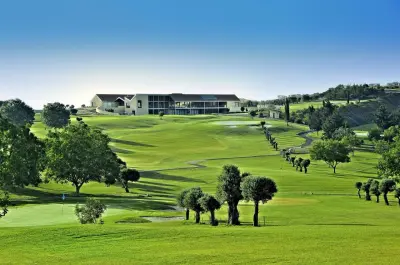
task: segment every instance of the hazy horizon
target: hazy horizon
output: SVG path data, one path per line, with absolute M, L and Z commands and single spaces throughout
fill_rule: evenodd
M 34 1 L 10 1 L 2 5 L 5 11 L 0 18 L 0 100 L 20 98 L 36 109 L 40 109 L 45 103 L 57 101 L 73 105 L 89 104 L 91 98 L 98 93 L 233 93 L 242 98 L 255 99 L 272 99 L 279 95 L 321 92 L 337 84 L 360 83 L 385 83 L 399 80 L 400 19 L 397 15 L 400 5 L 397 1 L 323 1 L 312 0 L 298 1 L 204 1 L 200 2 L 151 0 L 147 1 L 59 1 L 40 0 Z

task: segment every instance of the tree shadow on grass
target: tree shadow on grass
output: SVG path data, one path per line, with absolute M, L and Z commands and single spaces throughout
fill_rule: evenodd
M 180 176 L 164 174 L 157 172 L 145 172 L 143 173 L 142 173 L 144 178 L 159 180 L 173 181 L 184 182 L 205 183 L 207 183 L 205 181 L 197 179 Z
M 127 140 L 124 140 L 112 138 L 111 141 L 112 142 L 122 144 L 133 146 L 150 147 L 156 147 L 156 146 L 148 144 L 141 143 Z

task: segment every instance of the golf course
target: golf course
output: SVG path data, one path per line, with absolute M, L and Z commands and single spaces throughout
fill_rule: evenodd
M 358 197 L 354 183 L 377 177 L 376 167 L 379 155 L 369 150 L 356 150 L 349 163 L 339 164 L 335 173 L 322 161 L 311 161 L 307 174 L 297 171 L 269 144 L 260 125 L 261 119 L 247 116 L 222 115 L 174 116 L 108 116 L 81 116 L 88 126 L 100 129 L 111 138 L 111 148 L 129 167 L 138 170 L 141 176 L 139 181 L 129 183 L 130 193 L 126 193 L 119 182 L 108 186 L 103 183 L 94 182 L 84 183 L 77 197 L 71 183 L 61 184 L 51 180 L 36 187 L 15 188 L 10 198 L 14 204 L 4 218 L 0 218 L 0 236 L 1 264 L 238 264 L 399 264 L 398 248 L 400 208 L 392 194 L 388 195 L 390 205 L 366 200 Z M 182 190 L 193 187 L 200 187 L 204 192 L 215 194 L 222 167 L 227 164 L 236 165 L 241 171 L 274 179 L 279 190 L 271 200 L 259 207 L 259 227 L 252 227 L 254 208 L 253 202 L 239 201 L 240 226 L 227 226 L 227 204 L 215 213 L 219 226 L 209 226 L 209 213 L 201 214 L 201 224 L 195 224 L 193 210 L 188 221 L 184 221 L 184 209 L 177 207 L 176 197 Z M 298 147 L 308 148 L 321 134 L 312 133 L 311 143 L 297 134 L 309 131 L 308 126 L 278 120 L 262 119 L 279 144 L 279 149 Z M 87 197 L 96 198 L 108 206 L 103 216 L 104 224 L 80 224 L 74 213 L 75 205 L 84 203 Z M 39 138 L 46 137 L 47 131 L 38 114 L 31 130 Z M 304 158 L 309 158 L 309 154 L 300 154 Z

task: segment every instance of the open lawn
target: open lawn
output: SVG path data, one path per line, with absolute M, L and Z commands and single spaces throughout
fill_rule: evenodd
M 227 126 L 214 123 L 221 121 L 252 121 L 247 117 L 209 116 L 179 117 L 166 115 L 163 120 L 153 116 L 125 117 L 92 116 L 83 118 L 88 125 L 100 128 L 113 139 L 112 145 L 115 150 L 130 166 L 144 171 L 139 182 L 130 185 L 131 193 L 127 194 L 118 184 L 108 187 L 99 183 L 85 184 L 81 190 L 83 197 L 74 197 L 72 186 L 52 183 L 17 190 L 11 195 L 17 206 L 10 209 L 10 213 L 0 220 L 0 234 L 1 264 L 249 264 L 399 264 L 400 258 L 397 254 L 400 234 L 400 208 L 390 193 L 391 206 L 358 199 L 354 183 L 376 176 L 377 155 L 370 152 L 356 151 L 351 163 L 338 165 L 336 174 L 322 162 L 312 161 L 308 174 L 297 172 L 274 151 L 263 135 L 260 127 L 244 125 Z M 242 225 L 238 227 L 229 227 L 224 224 L 228 211 L 225 206 L 215 214 L 221 223 L 217 228 L 205 224 L 195 225 L 193 220 L 147 223 L 144 217 L 183 216 L 183 212 L 175 209 L 175 195 L 184 188 L 198 186 L 207 192 L 215 194 L 217 177 L 224 164 L 236 164 L 243 171 L 272 178 L 277 182 L 279 191 L 272 201 L 260 206 L 260 228 L 251 227 L 253 208 L 251 203 L 241 202 L 239 208 Z M 86 196 L 97 197 L 109 206 L 104 225 L 79 225 L 73 214 L 73 205 L 83 201 Z M 294 125 L 287 127 L 283 121 L 267 121 L 281 148 L 301 145 L 305 140 L 296 134 L 308 129 L 304 126 Z M 38 136 L 44 137 L 46 133 L 42 124 L 38 121 L 32 128 Z M 65 204 L 61 204 L 61 193 L 67 193 Z M 203 224 L 208 221 L 208 214 L 202 214 Z
M 305 102 L 293 104 L 290 104 L 290 112 L 299 110 L 306 109 L 310 106 L 313 106 L 314 108 L 318 108 L 322 107 L 322 101 L 313 101 L 309 102 Z M 348 104 L 346 100 L 333 100 L 329 102 L 333 103 L 332 104 L 340 106 Z M 351 99 L 350 104 L 357 104 L 358 102 L 358 100 L 352 100 Z M 360 103 L 366 102 L 373 101 L 371 100 L 361 100 Z M 284 111 L 284 107 L 281 107 L 281 111 Z

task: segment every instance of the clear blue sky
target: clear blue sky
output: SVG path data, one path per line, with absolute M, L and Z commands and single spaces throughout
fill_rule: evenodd
M 0 100 L 18 97 L 38 109 L 48 102 L 60 101 L 67 104 L 88 104 L 94 93 L 137 93 L 152 92 L 215 93 L 235 93 L 240 97 L 259 99 L 268 99 L 284 94 L 318 92 L 340 83 L 389 82 L 400 79 L 400 0 L 245 0 L 241 1 L 227 0 L 125 0 L 102 1 L 98 0 L 11 0 L 0 0 Z

